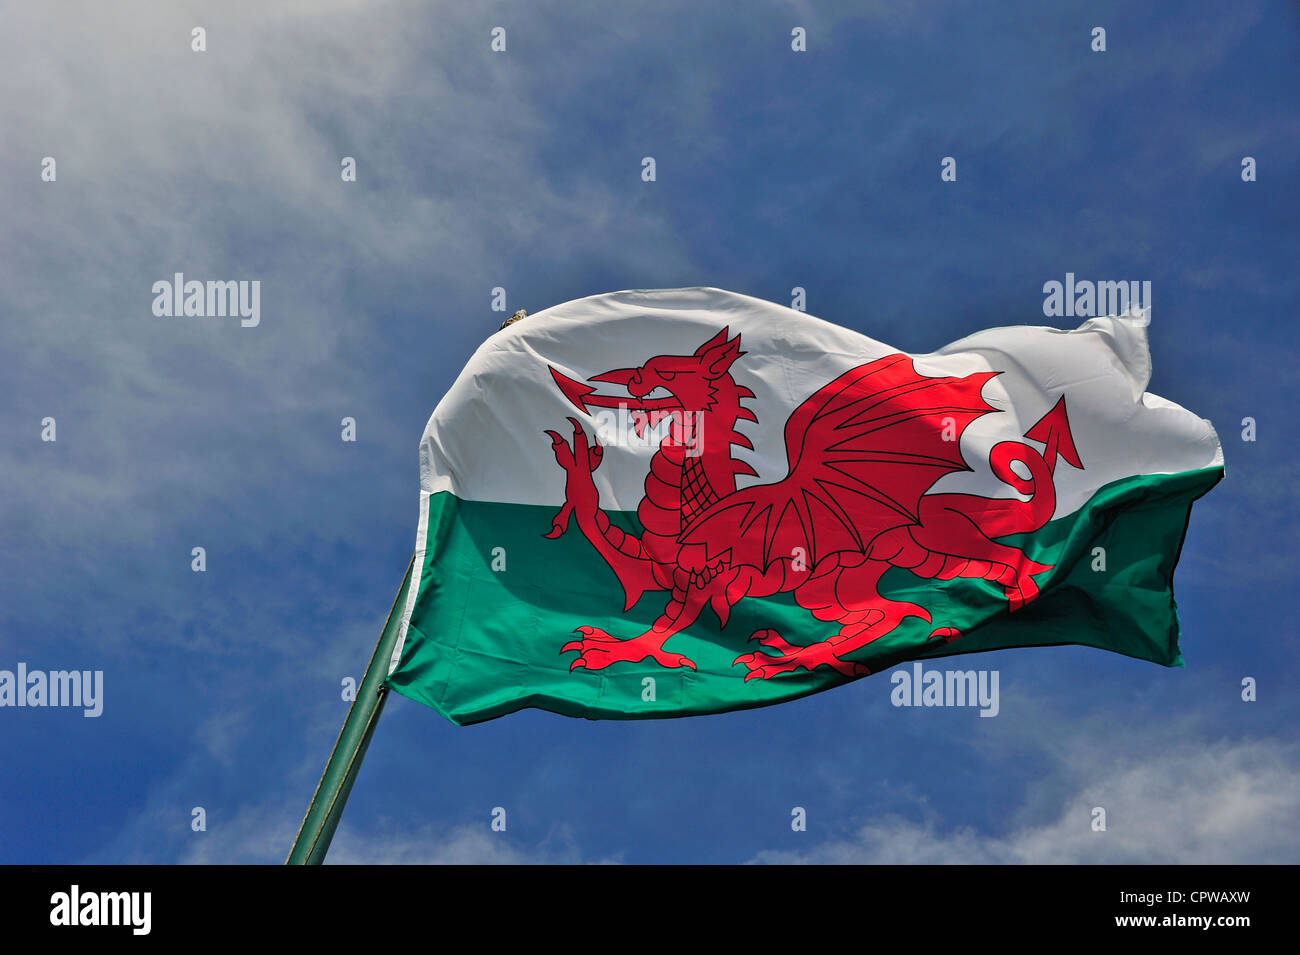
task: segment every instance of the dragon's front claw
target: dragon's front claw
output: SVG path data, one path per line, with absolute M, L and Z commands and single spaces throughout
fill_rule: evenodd
M 544 433 L 550 437 L 552 442 L 552 449 L 558 463 L 566 472 L 573 467 L 574 461 L 573 454 L 568 443 L 559 433 L 553 430 L 546 429 Z
M 565 506 L 553 520 L 551 531 L 543 536 L 554 539 L 562 535 L 567 527 L 568 519 L 576 509 L 580 520 L 595 513 L 598 507 L 599 495 L 591 474 L 599 465 L 603 456 L 603 447 L 594 438 L 590 441 L 577 419 L 568 418 L 574 428 L 571 443 L 555 430 L 545 429 L 544 433 L 551 439 L 552 449 L 557 463 L 565 474 Z
M 556 539 L 563 535 L 566 531 L 574 508 L 571 503 L 566 502 L 553 519 L 551 532 L 541 535 L 548 539 Z

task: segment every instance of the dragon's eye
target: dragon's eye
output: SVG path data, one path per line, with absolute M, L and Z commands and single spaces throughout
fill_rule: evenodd
M 666 372 L 662 371 L 657 374 L 662 380 L 667 381 L 671 381 L 675 376 L 676 372 Z

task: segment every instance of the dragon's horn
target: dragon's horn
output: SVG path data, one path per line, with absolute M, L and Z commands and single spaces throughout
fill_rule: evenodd
M 709 378 L 715 379 L 726 373 L 733 362 L 745 353 L 740 350 L 740 334 L 730 339 L 725 338 L 728 330 L 724 328 L 720 334 L 722 340 L 702 351 L 696 353 Z
M 715 336 L 697 348 L 695 355 L 702 356 L 712 349 L 724 344 L 727 340 L 729 332 L 729 326 L 724 326 Z

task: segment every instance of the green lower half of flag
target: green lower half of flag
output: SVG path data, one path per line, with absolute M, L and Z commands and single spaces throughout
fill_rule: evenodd
M 635 637 L 650 629 L 670 598 L 665 592 L 646 593 L 631 610 L 623 613 L 623 592 L 615 576 L 574 524 L 561 539 L 546 539 L 556 507 L 465 501 L 444 492 L 429 496 L 425 555 L 401 656 L 388 681 L 389 687 L 464 726 L 533 706 L 576 717 L 630 719 L 705 714 L 778 703 L 855 680 L 824 667 L 745 681 L 748 670 L 734 659 L 761 648 L 749 639 L 757 630 L 776 629 L 790 644 L 815 644 L 837 633 L 837 623 L 817 620 L 789 594 L 739 600 L 723 629 L 708 608 L 693 625 L 669 639 L 664 649 L 689 657 L 698 670 L 665 668 L 652 661 L 616 663 L 603 670 L 569 669 L 576 652 L 559 652 L 581 626 L 596 627 L 616 637 Z M 980 579 L 930 580 L 893 567 L 880 580 L 879 593 L 888 599 L 915 603 L 929 610 L 931 621 L 913 617 L 847 656 L 876 674 L 903 661 L 1018 647 L 1082 644 L 1169 666 L 1182 666 L 1172 580 L 1193 502 L 1222 478 L 1222 468 L 1133 477 L 1106 485 L 1076 512 L 1052 521 L 1035 533 L 1000 539 L 1053 569 L 1034 576 L 1041 595 L 1013 614 L 999 585 Z M 633 513 L 609 513 L 611 521 L 633 535 L 640 531 Z M 951 644 L 928 638 L 940 626 L 962 631 Z

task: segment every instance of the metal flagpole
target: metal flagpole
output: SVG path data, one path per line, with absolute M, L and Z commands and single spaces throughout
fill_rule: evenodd
M 324 860 L 387 697 L 386 678 L 390 659 L 400 627 L 398 608 L 410 582 L 414 561 L 413 556 L 379 639 L 308 808 L 286 861 L 288 865 L 318 865 Z

